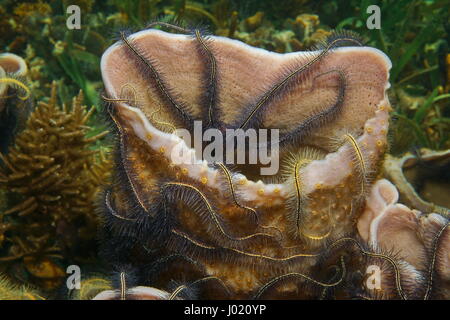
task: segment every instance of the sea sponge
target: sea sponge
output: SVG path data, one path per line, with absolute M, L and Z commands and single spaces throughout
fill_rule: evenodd
M 449 299 L 450 295 L 449 285 L 450 281 L 450 228 L 449 230 L 450 220 L 443 215 L 436 213 L 423 213 L 398 203 L 399 193 L 393 184 L 384 178 L 375 183 L 367 200 L 367 206 L 358 221 L 358 231 L 362 238 L 370 243 L 371 247 L 380 249 L 386 252 L 394 252 L 401 264 L 407 266 L 400 275 L 403 279 L 398 279 L 404 287 L 403 289 L 409 298 L 418 299 Z M 384 285 L 385 293 L 388 297 L 393 295 L 388 288 L 393 286 Z M 404 280 L 409 277 L 414 279 Z
M 129 36 L 122 33 L 121 40 L 104 53 L 101 64 L 106 91 L 107 110 L 117 135 L 115 183 L 104 193 L 104 257 L 114 263 L 127 263 L 137 266 L 151 264 L 140 272 L 152 274 L 139 284 L 174 293 L 173 281 L 181 282 L 180 287 L 202 286 L 203 292 L 196 297 L 212 297 L 211 291 L 222 292 L 222 297 L 267 297 L 267 292 L 276 297 L 312 298 L 319 295 L 317 288 L 338 286 L 346 277 L 346 261 L 341 254 L 330 265 L 331 274 L 324 268 L 316 273 L 314 269 L 330 241 L 344 234 L 354 234 L 356 220 L 361 212 L 365 198 L 386 149 L 386 136 L 390 108 L 386 93 L 390 60 L 378 50 L 361 46 L 361 42 L 350 33 L 332 34 L 320 50 L 282 55 L 251 47 L 240 42 L 218 37 L 204 37 L 200 30 L 189 30 L 195 37 L 149 29 Z M 239 165 L 240 174 L 223 163 L 200 159 L 194 150 L 174 130 L 183 127 L 195 135 L 194 120 L 203 121 L 204 127 L 218 130 L 276 128 L 280 130 L 280 162 L 286 162 L 284 173 L 278 172 L 268 178 L 257 171 L 263 166 Z M 176 163 L 173 150 L 182 151 L 191 161 Z M 185 268 L 180 270 L 176 261 L 184 261 Z M 298 290 L 306 284 L 312 290 Z

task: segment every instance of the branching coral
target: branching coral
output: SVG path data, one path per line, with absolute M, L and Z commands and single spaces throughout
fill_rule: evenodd
M 7 226 L 3 249 L 7 253 L 0 260 L 11 261 L 23 258 L 30 262 L 50 254 L 72 253 L 74 259 L 78 253 L 86 258 L 93 249 L 83 248 L 95 235 L 96 220 L 94 212 L 96 196 L 101 185 L 106 182 L 111 165 L 100 150 L 94 147 L 96 141 L 104 136 L 108 132 L 101 132 L 88 138 L 89 130 L 88 121 L 95 108 L 88 110 L 82 105 L 83 97 L 82 93 L 73 99 L 71 108 L 58 106 L 56 84 L 53 83 L 49 101 L 39 103 L 28 119 L 24 130 L 16 136 L 14 143 L 5 155 L 0 155 L 2 164 L 0 177 L 1 185 L 8 191 L 10 208 L 2 213 L 3 221 Z

